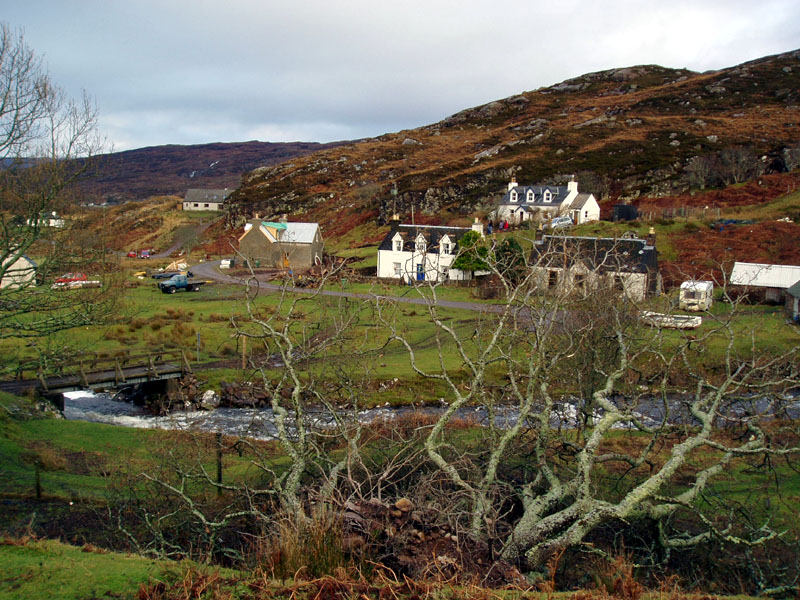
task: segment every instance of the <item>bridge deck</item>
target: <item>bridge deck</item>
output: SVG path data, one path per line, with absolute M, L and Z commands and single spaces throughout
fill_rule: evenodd
M 155 381 L 181 377 L 186 371 L 178 364 L 163 363 L 150 366 L 125 367 L 118 370 L 113 368 L 80 374 L 73 374 L 60 377 L 51 377 L 45 378 L 45 389 L 37 379 L 23 380 L 12 380 L 0 382 L 0 390 L 18 395 L 34 388 L 52 393 L 61 393 L 89 388 L 93 389 L 131 385 L 148 381 Z

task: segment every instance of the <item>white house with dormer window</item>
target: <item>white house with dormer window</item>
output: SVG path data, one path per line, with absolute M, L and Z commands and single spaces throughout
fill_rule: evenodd
M 377 276 L 383 278 L 400 279 L 406 283 L 415 282 L 470 279 L 471 273 L 450 268 L 457 255 L 459 239 L 466 233 L 473 230 L 483 234 L 483 226 L 478 222 L 470 228 L 439 226 L 401 224 L 397 218 L 391 221 L 391 229 L 379 247 L 378 252 Z
M 599 220 L 600 216 L 600 208 L 593 194 L 579 193 L 577 181 L 570 181 L 566 186 L 544 185 L 519 185 L 513 177 L 506 193 L 494 212 L 494 217 L 498 220 L 506 220 L 513 224 L 518 224 L 528 221 L 545 221 L 557 216 L 569 216 L 577 224 Z

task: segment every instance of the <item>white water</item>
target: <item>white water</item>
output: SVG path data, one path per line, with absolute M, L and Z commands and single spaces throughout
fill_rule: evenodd
M 128 402 L 114 400 L 109 394 L 86 391 L 64 393 L 64 417 L 70 420 L 81 420 L 137 428 L 155 428 L 191 431 L 222 432 L 229 435 L 245 436 L 258 439 L 274 439 L 275 430 L 271 409 L 243 409 L 221 408 L 214 411 L 176 411 L 166 416 L 154 416 L 144 409 Z
M 84 391 L 64 393 L 64 414 L 67 419 L 88 421 L 130 427 L 206 432 L 219 432 L 229 435 L 265 440 L 275 439 L 276 432 L 272 409 L 220 408 L 213 411 L 176 411 L 166 416 L 156 416 L 129 402 L 117 401 L 107 394 Z M 358 418 L 363 423 L 379 420 L 391 420 L 415 411 L 439 415 L 444 407 L 415 407 L 389 408 L 385 407 L 359 411 Z M 727 408 L 727 417 L 720 420 L 730 422 L 747 419 L 747 414 L 763 414 L 766 409 L 766 398 L 748 401 L 749 410 L 745 410 L 745 404 L 736 404 Z M 551 416 L 551 426 L 570 428 L 575 426 L 578 416 L 577 402 L 561 404 Z M 650 426 L 655 426 L 660 422 L 664 407 L 652 399 L 639 405 L 638 418 Z M 519 414 L 516 408 L 508 406 L 496 409 L 495 424 L 501 428 L 510 427 L 518 418 Z M 488 418 L 485 408 L 466 408 L 457 412 L 457 417 L 472 420 L 477 424 L 486 424 Z M 316 412 L 308 411 L 309 426 L 328 428 L 334 424 L 330 412 Z M 674 399 L 671 403 L 671 422 L 691 422 L 680 400 Z M 787 415 L 792 418 L 800 418 L 800 401 L 797 396 L 785 398 L 785 403 L 780 403 L 787 409 Z M 631 423 L 619 422 L 615 428 L 631 427 Z M 599 418 L 602 413 L 595 413 L 594 418 Z

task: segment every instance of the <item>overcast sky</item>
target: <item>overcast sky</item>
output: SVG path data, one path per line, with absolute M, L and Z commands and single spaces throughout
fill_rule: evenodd
M 291 0 L 0 0 L 0 20 L 24 31 L 26 42 L 44 58 L 52 78 L 75 96 L 84 89 L 95 98 L 101 114 L 101 128 L 116 151 L 160 144 L 192 144 L 219 141 L 329 141 L 373 136 L 436 122 L 453 112 L 597 70 L 651 63 L 700 71 L 720 68 L 800 47 L 800 0 Z

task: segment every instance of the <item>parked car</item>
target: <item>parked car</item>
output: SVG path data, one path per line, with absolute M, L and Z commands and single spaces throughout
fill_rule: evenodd
M 139 254 L 139 258 L 143 259 L 147 259 L 151 258 L 151 255 L 150 250 L 142 250 Z
M 69 289 L 77 289 L 87 287 L 100 287 L 101 282 L 97 280 L 89 280 L 85 273 L 66 273 L 55 280 L 51 287 L 53 289 L 58 289 L 62 290 Z
M 574 224 L 571 218 L 567 216 L 561 217 L 556 217 L 550 221 L 549 226 L 551 229 L 556 230 L 554 229 L 568 228 L 572 227 Z
M 137 252 L 132 250 L 127 253 L 127 257 L 132 258 L 137 258 Z

